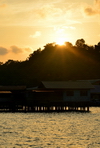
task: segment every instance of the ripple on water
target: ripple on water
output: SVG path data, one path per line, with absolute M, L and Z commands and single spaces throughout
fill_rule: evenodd
M 34 148 L 40 148 L 44 147 L 51 148 L 100 148 L 100 108 L 90 108 L 91 112 L 89 113 L 76 113 L 72 112 L 60 113 L 26 113 L 28 114 L 22 113 L 0 113 L 0 148 Z

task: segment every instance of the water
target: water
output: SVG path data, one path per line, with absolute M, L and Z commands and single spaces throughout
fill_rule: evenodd
M 0 148 L 100 148 L 100 108 L 96 107 L 98 108 L 90 108 L 91 112 L 87 113 L 68 112 L 62 113 L 0 113 Z

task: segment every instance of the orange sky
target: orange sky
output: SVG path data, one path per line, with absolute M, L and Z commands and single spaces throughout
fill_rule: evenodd
M 35 50 L 39 48 L 41 48 L 48 43 L 56 42 L 60 44 L 61 41 L 68 41 L 72 43 L 74 45 L 77 39 L 83 38 L 86 42 L 86 44 L 90 45 L 94 45 L 98 43 L 100 40 L 100 0 L 66 0 L 35 0 L 37 1 L 31 0 L 0 0 L 0 61 L 3 62 L 7 61 L 8 59 L 19 60 L 23 61 L 24 60 Z

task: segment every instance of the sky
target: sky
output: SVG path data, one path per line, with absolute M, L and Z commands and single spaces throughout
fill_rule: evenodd
M 65 0 L 10 0 L 0 0 L 0 62 L 5 62 L 10 59 L 11 60 L 15 60 L 22 61 L 26 60 L 33 51 L 39 49 L 39 48 L 43 49 L 46 44 L 56 42 L 57 44 L 61 44 L 61 43 L 66 41 L 71 42 L 74 46 L 77 39 L 79 39 L 83 38 L 88 45 L 94 45 L 100 42 L 100 0 Z

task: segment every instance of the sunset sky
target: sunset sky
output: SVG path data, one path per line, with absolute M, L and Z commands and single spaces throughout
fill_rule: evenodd
M 66 41 L 70 42 L 74 45 L 77 39 L 83 38 L 86 42 L 86 44 L 90 45 L 94 45 L 100 42 L 100 0 L 0 0 L 0 60 L 1 62 L 5 62 L 9 59 L 16 60 L 22 60 L 20 61 L 26 60 L 26 59 L 33 51 L 39 49 L 37 48 L 41 48 L 48 43 L 52 43 L 54 42 L 59 43 L 62 41 Z

